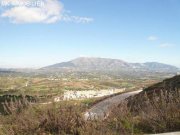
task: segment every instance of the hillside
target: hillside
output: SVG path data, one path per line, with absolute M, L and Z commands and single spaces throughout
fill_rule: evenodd
M 114 108 L 111 115 L 110 116 L 111 121 L 115 118 L 119 118 L 119 122 L 125 119 L 127 121 L 128 119 L 129 123 L 131 123 L 133 118 L 134 121 L 134 128 L 137 128 L 145 133 L 162 133 L 180 131 L 180 80 L 180 76 L 175 76 L 175 77 L 168 79 L 144 89 L 144 91 L 134 96 L 128 98 L 126 103 L 124 104 L 119 104 L 118 107 Z
M 138 105 L 136 104 L 142 105 L 144 102 L 142 98 L 145 95 L 151 100 L 154 95 L 157 95 L 155 96 L 159 97 L 163 94 L 168 94 L 166 95 L 167 97 L 169 93 L 173 95 L 170 96 L 180 96 L 180 95 L 178 95 L 180 91 L 180 75 L 179 75 L 177 76 L 176 76 L 172 78 L 166 79 L 163 81 L 146 88 L 140 93 L 137 95 L 128 99 L 130 104 L 134 104 L 131 106 L 135 106 L 135 104 Z M 141 99 L 141 102 L 138 101 Z
M 173 91 L 180 89 L 180 75 L 179 75 L 177 76 L 176 76 L 172 78 L 164 80 L 164 81 L 157 84 L 153 84 L 155 85 L 149 87 L 143 90 L 147 92 L 158 91 L 162 90 Z

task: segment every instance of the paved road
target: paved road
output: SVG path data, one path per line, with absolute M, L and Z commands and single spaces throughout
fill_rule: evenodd
M 84 115 L 86 120 L 91 119 L 103 119 L 107 116 L 104 114 L 108 114 L 109 111 L 111 107 L 115 106 L 113 105 L 118 105 L 119 103 L 129 97 L 137 94 L 141 92 L 143 90 L 137 90 L 139 91 L 135 91 L 122 94 L 106 99 L 101 102 L 100 102 L 94 106 L 85 113 L 85 115 Z

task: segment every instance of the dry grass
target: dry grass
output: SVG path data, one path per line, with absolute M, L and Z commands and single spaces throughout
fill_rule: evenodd
M 156 133 L 161 132 L 176 131 L 180 130 L 180 94 L 179 89 L 175 91 L 161 91 L 160 94 L 154 93 L 153 95 L 149 95 L 145 93 L 130 99 L 129 102 L 125 102 L 120 104 L 113 109 L 110 113 L 109 117 L 104 120 L 97 120 L 85 121 L 83 117 L 83 112 L 85 111 L 86 107 L 80 103 L 78 104 L 71 103 L 54 104 L 46 106 L 29 106 L 25 109 L 18 113 L 12 113 L 11 115 L 0 117 L 0 125 L 2 125 L 0 129 L 0 135 L 64 135 L 122 135 L 129 135 L 147 133 Z

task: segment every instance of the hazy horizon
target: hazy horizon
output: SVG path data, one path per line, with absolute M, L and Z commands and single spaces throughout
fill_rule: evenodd
M 66 62 L 79 58 L 101 58 L 105 59 L 103 58 L 108 59 L 112 59 L 121 60 L 125 62 L 132 63 L 141 63 L 152 62 L 156 62 L 169 65 L 175 66 L 179 68 L 180 68 L 180 66 L 178 66 L 166 63 L 155 61 L 146 61 L 142 62 L 134 61 L 135 62 L 131 61 L 127 61 L 122 59 L 116 58 L 103 57 L 99 57 L 85 56 L 80 56 L 78 57 L 66 60 L 56 62 L 52 63 L 47 63 L 46 65 L 38 66 L 40 67 L 36 66 L 26 66 L 28 67 L 24 66 L 15 66 L 10 64 L 8 65 L 3 65 L 1 66 L 0 64 L 0 68 L 6 68 L 4 69 L 8 68 L 6 69 L 10 68 L 14 68 L 25 69 L 36 69 L 52 65 L 57 64 L 62 62 Z
M 40 0 L 43 5 L 13 5 L 14 0 L 8 0 L 10 5 L 3 5 L 3 0 L 0 0 L 0 51 L 0 68 L 38 68 L 57 63 L 70 60 L 81 56 L 120 59 L 125 61 L 134 63 L 139 62 L 158 62 L 173 65 L 180 67 L 180 37 L 179 39 L 180 31 L 180 7 L 179 9 L 180 1 L 176 0 L 138 0 L 134 1 L 126 0 L 115 0 L 111 1 L 107 0 L 92 0 L 90 1 L 78 0 L 74 2 L 67 0 Z M 20 0 L 25 1 L 29 0 Z

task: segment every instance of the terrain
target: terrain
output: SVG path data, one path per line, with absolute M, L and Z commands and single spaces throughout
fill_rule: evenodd
M 175 131 L 179 131 L 180 108 L 179 103 L 180 76 L 178 75 L 179 69 L 173 66 L 154 62 L 146 63 L 129 63 L 121 60 L 100 58 L 77 58 L 77 59 L 67 62 L 57 64 L 38 69 L 0 69 L 0 134 L 5 135 L 10 134 L 15 135 L 28 134 L 69 134 L 73 135 L 90 134 L 117 135 L 120 133 L 128 135 L 131 134 L 158 133 Z M 139 93 L 131 91 L 141 90 L 144 90 Z M 84 120 L 84 113 L 87 116 Z
M 80 135 L 86 134 L 88 135 L 93 134 L 114 135 L 118 135 L 119 133 L 127 135 L 134 134 L 140 135 L 146 133 L 162 133 L 166 132 L 179 131 L 180 119 L 180 106 L 179 90 L 180 76 L 175 76 L 175 77 L 167 79 L 161 82 L 152 85 L 146 88 L 141 92 L 139 94 L 129 97 L 131 94 L 126 93 L 125 95 L 121 94 L 101 101 L 89 107 L 87 105 L 88 101 L 83 100 L 81 101 L 64 101 L 56 103 L 44 105 L 40 104 L 35 104 L 29 103 L 27 99 L 23 97 L 20 99 L 16 99 L 16 101 L 11 100 L 9 103 L 7 101 L 3 104 L 7 111 L 11 112 L 5 116 L 0 115 L 0 134 L 12 134 L 16 135 L 27 134 L 53 134 L 58 135 L 65 134 Z M 97 116 L 95 121 L 91 116 L 88 120 L 84 119 L 84 112 L 92 109 L 92 113 L 96 110 L 95 108 L 101 104 L 102 105 L 99 110 L 106 108 L 107 103 L 103 104 L 105 102 L 109 100 L 112 105 L 108 110 L 108 113 L 105 113 L 105 119 L 98 119 L 101 118 Z M 111 102 L 111 99 L 116 100 Z M 92 102 L 97 102 L 95 101 L 89 101 Z

